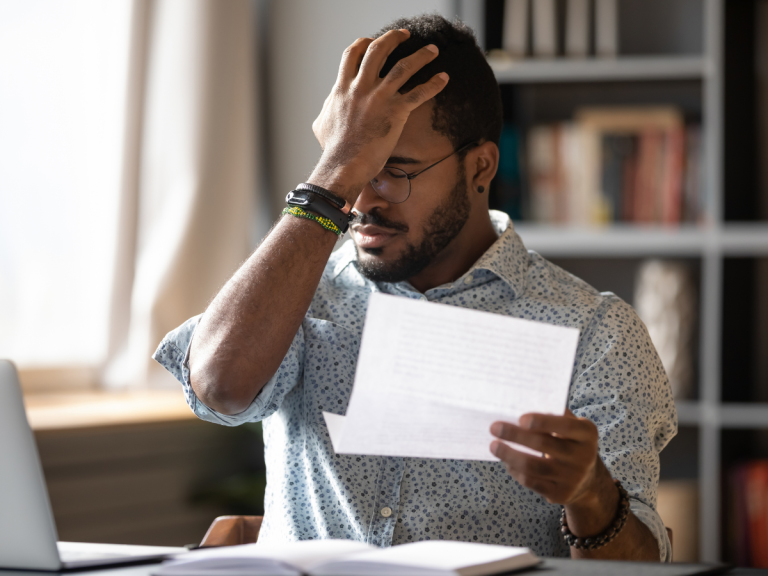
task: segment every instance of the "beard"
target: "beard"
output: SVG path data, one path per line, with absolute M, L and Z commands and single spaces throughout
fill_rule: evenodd
M 364 254 L 374 256 L 381 254 L 382 248 L 362 249 L 357 245 L 357 267 L 361 274 L 368 279 L 377 282 L 397 283 L 409 279 L 424 270 L 448 245 L 459 233 L 469 218 L 471 205 L 467 195 L 467 187 L 464 171 L 460 170 L 459 178 L 447 199 L 430 214 L 423 228 L 423 239 L 419 245 L 408 244 L 398 260 L 394 262 L 385 262 L 362 258 Z M 374 209 L 371 213 L 363 215 L 357 222 L 376 225 L 405 232 L 409 229 L 403 224 L 387 220 Z

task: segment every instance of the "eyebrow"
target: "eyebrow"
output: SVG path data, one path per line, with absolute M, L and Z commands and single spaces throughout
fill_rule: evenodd
M 424 161 L 409 157 L 391 156 L 387 161 L 386 165 L 395 164 L 406 164 L 404 165 L 413 164 L 420 164 Z

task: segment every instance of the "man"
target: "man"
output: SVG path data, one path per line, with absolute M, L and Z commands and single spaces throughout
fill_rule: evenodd
M 505 215 L 488 211 L 488 188 L 498 166 L 498 141 L 502 120 L 498 85 L 469 29 L 433 15 L 395 21 L 374 39 L 360 38 L 344 52 L 336 83 L 313 127 L 324 152 L 307 182 L 329 198 L 338 197 L 359 212 L 351 227 L 353 239 L 332 255 L 337 227 L 310 210 L 286 213 L 202 314 L 167 335 L 154 356 L 182 382 L 189 405 L 200 418 L 226 425 L 263 420 L 268 482 L 261 539 L 268 542 L 316 538 L 350 538 L 384 546 L 425 539 L 451 539 L 528 546 L 541 555 L 670 561 L 670 544 L 655 507 L 660 451 L 676 432 L 676 415 L 666 377 L 645 329 L 630 307 L 612 294 L 602 294 L 533 253 L 528 253 Z M 375 291 L 579 328 L 581 332 L 566 415 L 525 415 L 518 426 L 500 421 L 492 426 L 494 436 L 528 446 L 542 455 L 525 454 L 495 440 L 488 448 L 501 463 L 337 455 L 333 451 L 321 412 L 346 413 L 368 297 Z M 561 514 L 572 536 L 561 533 Z

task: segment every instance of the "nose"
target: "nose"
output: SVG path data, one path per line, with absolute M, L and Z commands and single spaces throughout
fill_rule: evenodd
M 389 206 L 389 202 L 380 197 L 373 188 L 369 181 L 368 181 L 358 197 L 354 206 L 354 209 L 364 214 L 369 213 L 372 209 L 377 208 L 384 210 Z

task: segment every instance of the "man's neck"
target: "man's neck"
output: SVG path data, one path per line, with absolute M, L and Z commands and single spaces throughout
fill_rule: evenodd
M 487 209 L 483 213 L 477 214 L 476 218 L 470 217 L 460 232 L 438 256 L 429 265 L 416 275 L 408 279 L 410 283 L 414 288 L 423 293 L 438 286 L 452 282 L 460 277 L 476 263 L 498 238 L 498 234 L 494 227 Z

